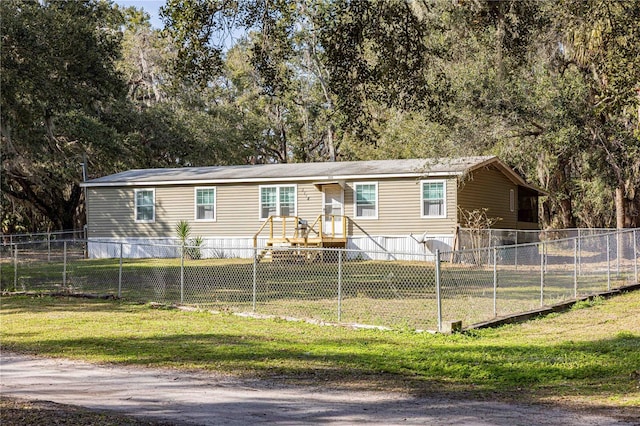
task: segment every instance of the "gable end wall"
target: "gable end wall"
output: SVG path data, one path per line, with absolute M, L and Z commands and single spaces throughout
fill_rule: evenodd
M 504 229 L 517 229 L 517 211 L 518 187 L 500 171 L 492 167 L 477 170 L 469 174 L 460 185 L 458 191 L 458 203 L 461 208 L 469 211 L 484 208 L 488 208 L 487 215 L 490 217 L 499 217 L 503 219 L 499 221 L 492 227 Z M 514 211 L 510 211 L 510 190 L 514 190 Z

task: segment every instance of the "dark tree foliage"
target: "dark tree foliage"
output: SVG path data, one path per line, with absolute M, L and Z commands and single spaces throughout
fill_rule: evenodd
M 315 18 L 320 29 L 319 39 L 326 56 L 326 65 L 329 71 L 331 86 L 338 100 L 338 105 L 360 132 L 367 133 L 371 119 L 368 107 L 373 103 L 406 111 L 421 110 L 430 117 L 437 117 L 439 109 L 447 102 L 449 85 L 447 77 L 439 65 L 438 57 L 443 56 L 444 47 L 429 44 L 428 33 L 434 30 L 432 22 L 418 17 L 409 2 L 398 0 L 380 2 L 340 0 L 326 4 Z
M 429 42 L 428 34 L 436 23 L 419 18 L 409 2 L 401 0 L 374 2 L 364 0 L 340 1 L 302 1 L 290 0 L 241 2 L 196 0 L 169 1 L 162 12 L 170 34 L 179 41 L 181 75 L 203 84 L 220 75 L 221 69 L 216 66 L 205 67 L 201 65 L 221 56 L 221 47 L 213 42 L 211 37 L 215 32 L 228 33 L 241 29 L 252 31 L 251 62 L 261 77 L 265 93 L 271 96 L 281 96 L 291 84 L 292 70 L 287 65 L 296 54 L 294 50 L 295 39 L 305 21 L 311 21 L 316 29 L 317 48 L 322 54 L 322 64 L 328 75 L 327 88 L 337 101 L 335 107 L 347 118 L 342 124 L 367 139 L 371 140 L 371 108 L 379 105 L 407 110 L 421 110 L 433 117 L 438 117 L 440 110 L 448 99 L 448 80 L 437 59 L 445 47 Z
M 222 53 L 224 46 L 216 43 L 218 36 L 234 25 L 234 21 L 242 2 L 234 0 L 168 0 L 160 13 L 165 22 L 165 31 L 179 46 L 177 57 L 173 64 L 175 73 L 179 76 L 203 87 L 214 77 L 222 73 L 223 65 Z
M 2 196 L 19 201 L 27 208 L 35 210 L 41 218 L 55 228 L 73 228 L 81 223 L 79 207 L 82 192 L 78 184 L 82 177 L 80 165 L 84 154 L 88 154 L 99 164 L 108 158 L 108 164 L 113 164 L 120 151 L 113 129 L 101 122 L 113 101 L 124 93 L 124 85 L 115 71 L 114 62 L 119 54 L 120 33 L 116 29 L 121 22 L 121 16 L 106 3 L 97 1 L 57 1 L 28 2 L 17 0 L 0 1 L 0 15 L 2 19 L 1 79 L 2 183 Z
M 0 96 L 2 231 L 77 227 L 83 224 L 80 164 L 86 156 L 90 178 L 135 167 L 166 167 L 248 163 L 496 154 L 550 193 L 543 203 L 545 226 L 640 226 L 640 1 L 575 0 L 549 1 L 524 0 L 168 0 L 161 12 L 167 27 L 161 32 L 152 28 L 143 12 L 97 0 L 4 0 L 0 2 Z

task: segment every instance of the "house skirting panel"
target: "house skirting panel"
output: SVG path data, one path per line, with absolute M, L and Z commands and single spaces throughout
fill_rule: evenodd
M 427 235 L 419 241 L 410 236 L 361 236 L 349 237 L 347 243 L 347 259 L 375 260 L 435 260 L 435 250 L 447 251 L 453 248 L 454 235 Z M 88 240 L 88 254 L 90 258 L 119 258 L 121 249 L 123 258 L 175 258 L 180 256 L 179 240 L 172 238 L 130 238 L 96 238 Z M 223 238 L 204 237 L 200 248 L 201 258 L 252 258 L 255 254 L 253 237 Z M 258 238 L 259 251 L 267 245 L 267 238 Z
M 423 237 L 418 237 L 422 242 L 416 241 L 416 239 L 410 236 L 367 236 L 349 237 L 347 244 L 348 254 L 348 258 L 354 258 L 361 257 L 366 260 L 426 260 L 431 261 L 435 260 L 435 250 L 446 251 L 452 250 L 453 247 L 454 235 L 437 235 Z
M 88 254 L 90 258 L 119 258 L 121 249 L 123 258 L 173 258 L 180 257 L 180 243 L 178 239 L 172 238 L 130 238 L 96 238 L 88 240 Z M 243 237 L 241 238 L 203 238 L 203 242 L 200 248 L 201 258 L 252 258 L 254 254 L 254 242 L 252 237 Z M 265 247 L 267 238 L 258 238 L 258 247 Z

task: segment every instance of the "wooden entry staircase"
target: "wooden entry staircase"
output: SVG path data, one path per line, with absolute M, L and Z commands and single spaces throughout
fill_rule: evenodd
M 266 231 L 269 235 L 266 245 L 257 255 L 257 260 L 281 260 L 291 262 L 305 262 L 317 260 L 322 251 L 304 250 L 311 248 L 346 248 L 347 239 L 346 235 L 348 218 L 345 216 L 320 214 L 311 225 L 298 216 L 270 216 L 262 225 L 254 236 L 254 248 L 258 248 L 258 237 Z M 323 226 L 329 222 L 331 226 Z M 278 248 L 286 248 L 286 250 L 278 250 Z

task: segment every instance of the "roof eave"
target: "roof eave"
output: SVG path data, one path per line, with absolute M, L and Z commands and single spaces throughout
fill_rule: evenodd
M 156 181 L 150 180 L 139 181 L 83 182 L 79 185 L 84 188 L 107 187 L 125 187 L 187 185 L 202 185 L 223 184 L 246 183 L 283 182 L 310 182 L 358 180 L 396 178 L 411 178 L 434 177 L 458 176 L 464 173 L 456 171 L 443 171 L 441 172 L 413 173 L 376 174 L 358 175 L 309 176 L 299 177 L 272 177 L 250 178 L 220 179 L 197 179 L 175 180 Z

